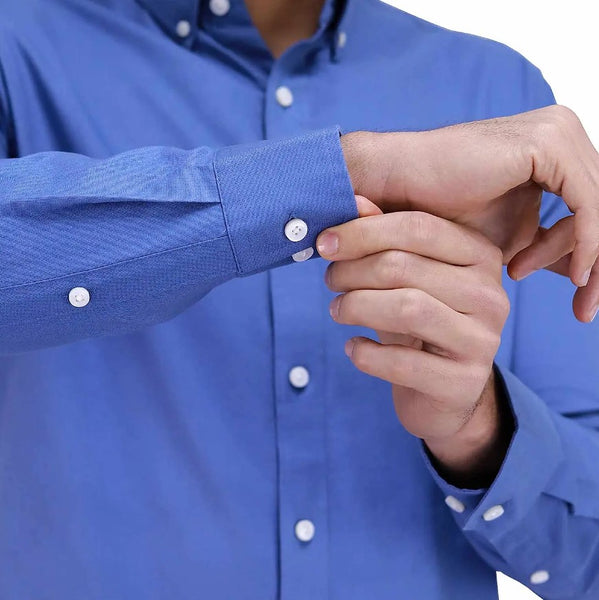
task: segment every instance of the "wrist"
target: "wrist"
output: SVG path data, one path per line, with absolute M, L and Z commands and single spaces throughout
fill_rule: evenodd
M 476 408 L 466 423 L 451 437 L 442 439 L 424 440 L 432 461 L 439 472 L 449 483 L 462 488 L 477 489 L 489 487 L 497 475 L 508 449 L 514 430 L 514 422 L 508 400 L 500 389 L 492 372 Z
M 381 172 L 380 161 L 377 157 L 378 151 L 377 136 L 382 135 L 366 131 L 356 131 L 341 136 L 341 145 L 354 193 L 365 197 L 374 202 L 379 196 L 384 185 L 384 177 Z

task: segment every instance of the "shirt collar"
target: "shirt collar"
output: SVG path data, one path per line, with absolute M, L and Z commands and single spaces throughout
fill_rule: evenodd
M 168 34 L 174 38 L 189 43 L 193 38 L 199 23 L 198 17 L 201 13 L 200 4 L 209 0 L 137 0 L 153 17 Z M 353 4 L 355 0 L 326 0 L 319 22 L 319 33 L 333 29 L 335 34 L 331 36 L 331 48 L 333 57 L 338 57 L 343 45 L 338 43 L 339 39 L 340 26 L 347 20 L 348 4 Z M 189 31 L 186 36 L 180 33 Z
M 177 34 L 177 29 L 180 24 L 184 22 L 189 24 L 193 31 L 197 26 L 197 18 L 200 0 L 137 0 L 154 18 L 162 27 L 165 31 L 174 37 L 183 37 Z

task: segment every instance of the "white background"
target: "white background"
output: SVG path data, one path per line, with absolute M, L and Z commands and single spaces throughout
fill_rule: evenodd
M 551 1 L 547 0 L 503 0 L 499 3 L 480 0 L 386 0 L 392 5 L 448 28 L 480 35 L 503 42 L 520 52 L 541 69 L 546 79 L 552 86 L 558 102 L 570 107 L 577 112 L 595 145 L 599 147 L 599 90 L 596 61 L 599 56 L 599 37 L 596 32 L 595 2 L 588 0 Z M 500 600 L 531 600 L 539 598 L 519 584 L 499 574 Z

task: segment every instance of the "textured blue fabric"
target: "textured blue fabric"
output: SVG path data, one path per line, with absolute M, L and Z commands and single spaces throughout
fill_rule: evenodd
M 239 0 L 225 16 L 215 16 L 205 0 L 0 0 L 0 153 L 0 285 L 0 599 L 9 600 L 344 599 L 484 600 L 496 597 L 495 569 L 500 569 L 528 584 L 534 571 L 547 570 L 549 581 L 532 587 L 547 600 L 598 598 L 599 476 L 596 460 L 599 450 L 598 327 L 578 324 L 570 314 L 571 287 L 566 280 L 545 272 L 518 284 L 504 279 L 513 306 L 497 359 L 518 427 L 500 473 L 489 490 L 457 490 L 436 474 L 418 442 L 396 420 L 387 384 L 356 371 L 342 352 L 346 338 L 370 331 L 334 324 L 327 313 L 331 294 L 323 284 L 324 260 L 292 264 L 290 254 L 311 246 L 321 229 L 355 217 L 355 205 L 340 148 L 338 130 L 416 130 L 527 110 L 555 102 L 538 69 L 503 45 L 433 26 L 375 0 L 327 3 L 316 34 L 273 61 Z M 307 239 L 293 244 L 283 234 L 285 223 L 294 216 L 307 221 Z M 305 517 L 315 522 L 315 539 L 305 544 L 294 536 L 294 524 Z M 302 390 L 291 387 L 287 373 L 297 364 L 307 367 L 311 382 Z M 69 289 L 86 286 L 92 299 L 83 309 L 68 304 Z M 547 195 L 543 211 L 547 223 L 564 213 L 561 201 Z M 283 84 L 293 92 L 293 105 L 282 108 L 274 93 Z M 453 513 L 443 500 L 450 493 L 465 504 L 464 513 Z M 481 515 L 499 503 L 504 516 L 488 523 Z M 190 36 L 176 35 L 180 20 L 190 22 Z

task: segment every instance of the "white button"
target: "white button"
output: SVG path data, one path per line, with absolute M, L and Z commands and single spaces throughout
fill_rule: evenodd
M 531 584 L 536 585 L 540 585 L 545 583 L 549 580 L 550 576 L 548 572 L 544 570 L 540 570 L 535 572 L 530 576 L 530 580 Z
M 505 512 L 503 506 L 497 505 L 488 509 L 483 515 L 483 519 L 486 521 L 492 521 L 502 516 Z
M 214 15 L 219 16 L 224 16 L 229 12 L 230 8 L 230 0 L 210 0 L 209 5 L 211 11 Z
M 301 366 L 295 366 L 290 370 L 288 375 L 290 384 L 295 388 L 299 389 L 303 389 L 308 385 L 310 378 L 309 371 L 305 367 Z
M 182 20 L 177 23 L 176 28 L 176 32 L 179 37 L 184 38 L 188 36 L 191 32 L 191 25 L 189 21 L 185 20 Z
M 459 500 L 453 496 L 447 496 L 445 499 L 445 503 L 453 510 L 458 513 L 463 513 L 465 510 L 465 505 Z
M 312 257 L 314 253 L 314 248 L 310 247 L 306 249 L 293 254 L 292 259 L 296 262 L 302 262 L 307 260 Z
M 306 222 L 298 218 L 294 218 L 289 221 L 285 226 L 284 232 L 286 237 L 291 241 L 296 242 L 302 241 L 306 236 L 308 232 L 308 228 Z
M 337 44 L 338 48 L 341 48 L 345 47 L 347 40 L 347 35 L 344 31 L 340 31 L 338 35 L 337 40 Z
M 90 299 L 90 294 L 88 290 L 82 287 L 77 287 L 72 289 L 69 293 L 69 301 L 72 306 L 77 307 L 85 307 L 89 303 Z
M 281 86 L 276 89 L 276 100 L 281 106 L 286 108 L 292 105 L 293 101 L 293 95 L 291 91 L 287 86 Z
M 295 526 L 295 534 L 298 540 L 304 542 L 308 542 L 312 540 L 315 534 L 315 527 L 312 521 L 305 519 L 297 522 Z

